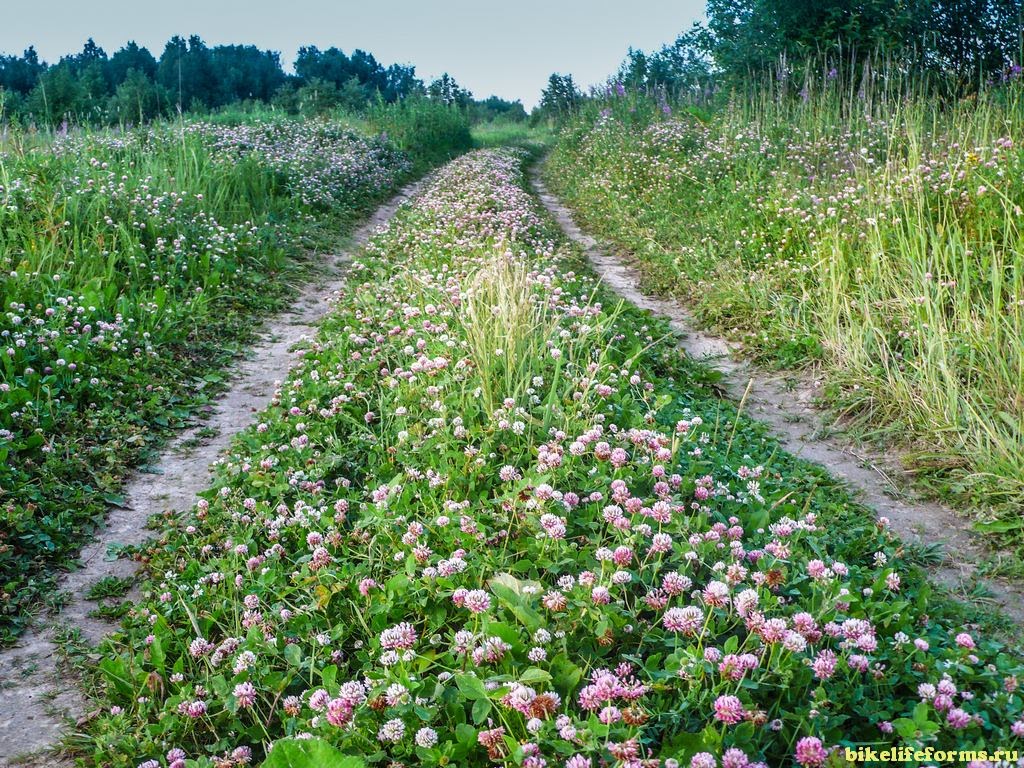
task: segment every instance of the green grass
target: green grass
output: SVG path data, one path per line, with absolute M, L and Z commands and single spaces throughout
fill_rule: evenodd
M 532 151 L 541 151 L 549 146 L 554 138 L 554 133 L 548 125 L 532 125 L 526 122 L 494 121 L 475 125 L 471 129 L 474 146 L 481 148 L 506 147 L 520 147 Z
M 447 106 L 424 99 L 407 99 L 391 104 L 381 103 L 370 107 L 365 118 L 375 129 L 384 133 L 392 142 L 415 158 L 422 168 L 435 165 L 471 148 L 472 142 L 469 126 L 464 113 L 454 106 Z
M 86 593 L 86 598 L 95 601 L 99 601 L 107 599 L 124 597 L 130 590 L 134 581 L 133 577 L 120 578 L 111 576 L 106 576 L 94 583 Z
M 745 344 L 746 351 L 765 364 L 786 367 L 821 366 L 829 401 L 853 432 L 896 446 L 923 486 L 977 512 L 978 527 L 1000 540 L 1021 544 L 1024 522 L 1019 513 L 1024 500 L 1024 269 L 1021 207 L 1024 203 L 1024 105 L 1018 85 L 983 92 L 974 100 L 942 105 L 893 80 L 862 95 L 842 91 L 828 79 L 810 83 L 806 99 L 762 89 L 737 97 L 713 114 L 687 110 L 666 118 L 645 101 L 629 97 L 597 105 L 561 133 L 546 171 L 552 186 L 573 204 L 589 228 L 634 252 L 644 276 L 644 289 L 685 299 L 703 324 Z

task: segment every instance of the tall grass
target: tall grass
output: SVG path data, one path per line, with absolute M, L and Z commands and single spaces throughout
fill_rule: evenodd
M 824 70 L 795 85 L 777 81 L 735 96 L 724 108 L 708 115 L 690 111 L 665 117 L 645 101 L 629 97 L 598 105 L 563 133 L 547 170 L 553 184 L 573 201 L 590 225 L 638 253 L 649 288 L 686 297 L 704 322 L 740 340 L 760 359 L 788 366 L 820 365 L 833 403 L 849 421 L 869 435 L 899 443 L 913 471 L 936 490 L 980 509 L 982 528 L 1020 538 L 1024 500 L 1024 248 L 1021 231 L 1024 196 L 1024 112 L 1019 83 L 1006 84 L 954 103 L 929 97 L 919 80 L 867 67 L 857 78 L 832 78 Z
M 378 130 L 384 132 L 389 139 L 424 165 L 437 164 L 471 148 L 472 142 L 468 120 L 464 112 L 457 108 L 426 99 L 411 98 L 388 104 L 381 102 L 371 107 L 365 116 L 368 123 Z
M 513 146 L 522 148 L 535 153 L 542 151 L 553 142 L 554 136 L 551 128 L 545 124 L 532 125 L 522 121 L 497 121 L 475 124 L 471 129 L 474 146 L 484 148 Z

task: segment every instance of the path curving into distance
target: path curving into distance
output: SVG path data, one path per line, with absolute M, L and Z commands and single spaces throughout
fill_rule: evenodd
M 701 331 L 689 311 L 677 302 L 655 298 L 639 291 L 640 273 L 626 259 L 581 230 L 569 209 L 546 186 L 536 165 L 530 176 L 535 193 L 569 239 L 581 247 L 594 272 L 613 292 L 637 307 L 668 319 L 672 329 L 681 335 L 679 343 L 690 358 L 704 362 L 722 373 L 721 386 L 729 398 L 742 403 L 743 413 L 769 426 L 784 449 L 796 456 L 823 466 L 827 471 L 847 484 L 878 516 L 890 519 L 891 529 L 906 541 L 943 545 L 943 562 L 928 569 L 934 580 L 962 599 L 968 599 L 970 581 L 978 580 L 989 590 L 1002 612 L 1018 624 L 1024 624 L 1024 595 L 1019 586 L 978 577 L 978 565 L 986 554 L 962 518 L 944 504 L 907 497 L 906 483 L 893 480 L 887 473 L 854 453 L 851 446 L 829 435 L 824 412 L 814 405 L 817 386 L 806 376 L 792 372 L 768 373 L 735 356 L 738 348 L 721 338 Z
M 140 569 L 136 561 L 108 557 L 109 545 L 141 545 L 149 536 L 145 523 L 156 514 L 186 511 L 210 484 L 210 470 L 236 434 L 250 425 L 256 413 L 266 407 L 294 357 L 294 344 L 311 337 L 345 279 L 342 269 L 355 251 L 408 200 L 418 192 L 425 180 L 407 185 L 379 208 L 352 234 L 345 249 L 324 259 L 323 278 L 302 287 L 291 311 L 266 320 L 262 339 L 234 369 L 230 387 L 218 397 L 208 419 L 178 435 L 161 453 L 150 474 L 138 472 L 125 484 L 125 505 L 112 510 L 97 537 L 80 551 L 81 568 L 64 576 L 57 587 L 70 595 L 60 614 L 27 631 L 12 648 L 0 650 L 0 766 L 71 766 L 53 753 L 69 726 L 87 715 L 87 702 L 73 681 L 62 676 L 56 635 L 63 627 L 80 630 L 84 639 L 94 645 L 116 628 L 115 624 L 88 616 L 98 604 L 86 598 L 91 586 L 104 577 L 128 577 Z M 213 431 L 214 435 L 192 447 L 198 438 Z

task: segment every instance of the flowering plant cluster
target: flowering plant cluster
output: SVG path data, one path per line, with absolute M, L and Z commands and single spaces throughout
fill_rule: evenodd
M 293 122 L 244 123 L 230 127 L 198 122 L 190 127 L 201 134 L 209 145 L 213 162 L 230 164 L 250 158 L 280 176 L 292 205 L 321 211 L 353 206 L 369 192 L 393 187 L 396 181 L 411 170 L 411 161 L 381 136 L 370 138 L 359 135 L 342 124 L 329 121 L 299 121 Z
M 257 424 L 239 437 L 210 490 L 185 519 L 171 520 L 148 553 L 153 579 L 99 662 L 105 709 L 90 725 L 88 749 L 97 765 L 171 767 L 244 766 L 296 739 L 318 739 L 370 764 L 619 768 L 825 766 L 843 746 L 901 743 L 952 746 L 1022 743 L 1024 703 L 1016 687 L 1022 664 L 976 627 L 955 625 L 884 525 L 853 505 L 829 479 L 789 456 L 702 386 L 700 369 L 680 360 L 659 323 L 611 302 L 524 190 L 523 154 L 499 150 L 477 152 L 450 163 L 368 245 L 317 340 L 304 350 Z
M 0 523 L 0 641 L 16 630 L 23 610 L 43 589 L 40 568 L 61 561 L 78 541 L 79 529 L 104 513 L 104 495 L 114 500 L 122 467 L 140 450 L 151 428 L 182 421 L 187 392 L 230 352 L 230 342 L 252 337 L 254 313 L 280 308 L 288 288 L 279 278 L 295 270 L 286 252 L 298 250 L 297 227 L 327 209 L 341 225 L 396 185 L 410 170 L 409 160 L 381 139 L 361 137 L 334 123 L 289 122 L 228 127 L 204 123 L 162 124 L 121 135 L 76 133 L 57 138 L 53 145 L 0 157 L 0 484 L 4 492 Z

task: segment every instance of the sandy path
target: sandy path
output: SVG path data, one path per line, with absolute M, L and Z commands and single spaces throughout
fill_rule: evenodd
M 212 466 L 237 433 L 249 425 L 256 413 L 268 405 L 277 383 L 284 379 L 295 354 L 290 351 L 296 343 L 315 334 L 316 326 L 345 280 L 340 269 L 360 245 L 422 186 L 423 181 L 409 185 L 384 204 L 353 234 L 343 252 L 326 257 L 321 279 L 302 287 L 291 311 L 267 320 L 262 338 L 236 367 L 230 387 L 217 400 L 208 420 L 182 433 L 165 448 L 151 473 L 136 473 L 125 486 L 125 506 L 111 511 L 103 529 L 80 553 L 81 568 L 63 577 L 58 588 L 72 595 L 57 618 L 28 631 L 15 647 L 0 652 L 0 765 L 63 766 L 71 763 L 45 751 L 56 746 L 68 727 L 86 714 L 87 702 L 74 683 L 62 678 L 54 636 L 60 626 L 79 628 L 88 642 L 95 644 L 114 629 L 114 625 L 87 615 L 98 605 L 84 597 L 94 583 L 105 576 L 130 577 L 139 567 L 134 561 L 107 558 L 109 544 L 141 545 L 150 535 L 144 528 L 149 517 L 169 511 L 180 512 L 193 506 L 197 494 L 209 486 Z M 214 436 L 198 441 L 200 431 Z
M 794 372 L 775 373 L 763 371 L 736 357 L 737 348 L 720 338 L 701 331 L 688 311 L 676 302 L 657 299 L 639 292 L 640 273 L 624 258 L 600 244 L 576 225 L 569 210 L 547 189 L 535 168 L 531 181 L 545 208 L 553 215 L 567 236 L 582 247 L 595 272 L 608 287 L 630 303 L 668 319 L 673 330 L 682 334 L 681 345 L 690 357 L 706 362 L 723 373 L 721 385 L 731 399 L 744 402 L 744 414 L 769 425 L 788 452 L 821 465 L 850 486 L 877 514 L 890 519 L 892 529 L 906 541 L 943 545 L 944 561 L 930 569 L 934 580 L 961 597 L 968 597 L 973 582 L 982 581 L 1002 610 L 1019 624 L 1024 624 L 1024 595 L 1017 586 L 977 577 L 977 565 L 987 553 L 968 528 L 967 521 L 942 504 L 911 498 L 906 481 L 891 466 L 883 469 L 858 456 L 850 444 L 830 435 L 824 413 L 813 404 L 818 389 L 808 377 Z

